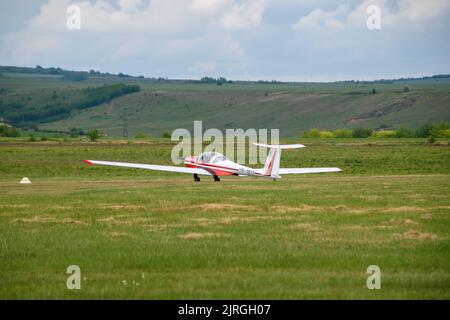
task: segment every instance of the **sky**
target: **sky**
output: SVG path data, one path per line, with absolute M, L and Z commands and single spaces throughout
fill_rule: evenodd
M 450 73 L 450 0 L 351 0 L 347 1 L 327 0 L 91 0 L 80 1 L 60 0 L 1 0 L 0 5 L 0 65 L 59 67 L 71 70 L 95 70 L 106 72 L 180 79 L 198 79 L 204 76 L 223 77 L 235 80 L 322 81 L 388 79 Z M 68 28 L 67 23 L 75 21 L 73 11 L 66 11 L 73 5 L 80 9 L 79 28 Z M 367 20 L 379 22 L 379 29 L 368 28 Z M 373 11 L 367 11 L 370 6 L 379 8 L 379 21 Z

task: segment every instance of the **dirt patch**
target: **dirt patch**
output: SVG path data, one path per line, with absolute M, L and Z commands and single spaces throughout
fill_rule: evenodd
M 270 209 L 278 213 L 284 213 L 307 212 L 314 212 L 335 211 L 345 211 L 351 213 L 363 213 L 369 211 L 369 209 L 363 209 L 351 208 L 343 205 L 331 206 L 312 206 L 304 204 L 298 206 L 292 207 L 294 206 L 272 206 Z
M 432 220 L 433 217 L 431 213 L 427 213 L 421 216 L 422 221 L 423 220 Z
M 272 211 L 274 211 L 278 213 L 288 213 L 303 212 L 308 211 L 317 210 L 318 207 L 311 206 L 304 204 L 302 204 L 302 205 L 294 207 L 292 206 L 273 206 L 269 209 Z
M 58 205 L 50 207 L 53 209 L 60 210 L 71 210 L 75 208 L 72 206 L 59 206 Z
M 0 205 L 0 208 L 27 208 L 31 206 L 27 204 L 7 204 L 5 205 Z
M 403 207 L 389 208 L 384 211 L 389 212 L 420 212 L 427 211 L 423 208 L 419 207 L 405 206 L 401 206 Z
M 152 218 L 139 217 L 135 217 L 127 215 L 121 215 L 119 216 L 111 216 L 97 219 L 96 222 L 109 224 L 120 225 L 137 225 L 144 226 L 155 220 Z
M 414 221 L 411 219 L 406 219 L 402 222 L 404 222 L 404 224 L 409 225 L 416 225 L 419 223 L 415 221 Z
M 208 237 L 217 237 L 230 236 L 229 234 L 215 233 L 188 233 L 186 234 L 178 236 L 183 239 L 189 240 L 192 239 L 198 239 Z
M 325 230 L 316 224 L 304 223 L 296 223 L 298 224 L 293 224 L 288 227 L 291 229 L 297 229 L 310 232 L 321 232 Z
M 140 205 L 102 205 L 98 207 L 101 209 L 120 210 L 133 210 L 144 209 L 147 207 Z
M 351 225 L 347 226 L 341 228 L 344 230 L 357 231 L 361 231 L 365 230 L 363 231 L 370 229 L 369 227 L 358 225 Z
M 102 236 L 103 235 L 107 237 L 113 238 L 117 238 L 129 236 L 129 234 L 125 232 L 102 232 Z
M 259 209 L 255 206 L 249 205 L 242 205 L 228 204 L 214 203 L 210 203 L 208 204 L 207 204 L 192 206 L 192 208 L 196 208 L 202 210 L 254 210 Z
M 396 227 L 417 225 L 420 223 L 418 222 L 408 218 L 405 219 L 391 219 L 386 222 L 385 222 L 384 226 L 385 228 L 390 227 Z
M 442 239 L 438 236 L 434 234 L 430 233 L 426 233 L 414 230 L 409 230 L 409 231 L 399 234 L 394 235 L 395 238 L 403 240 L 417 240 L 421 241 L 434 240 L 438 240 Z
M 235 223 L 248 223 L 267 220 L 273 221 L 278 220 L 289 220 L 292 218 L 287 217 L 271 216 L 262 216 L 240 217 L 226 217 L 214 219 L 203 218 L 193 219 L 193 223 L 188 225 L 190 226 L 205 227 L 213 225 L 229 225 Z
M 69 218 L 64 218 L 60 219 L 50 216 L 34 216 L 31 218 L 18 218 L 11 221 L 13 223 L 40 223 L 44 224 L 48 223 L 61 224 L 73 224 L 82 225 L 86 225 L 89 223 L 80 220 L 76 220 Z
M 357 196 L 357 198 L 370 201 L 376 201 L 382 199 L 382 197 L 377 195 L 364 195 L 366 196 L 360 195 L 362 196 Z

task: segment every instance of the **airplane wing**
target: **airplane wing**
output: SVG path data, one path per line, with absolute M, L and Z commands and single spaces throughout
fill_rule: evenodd
M 190 168 L 184 167 L 168 166 L 158 165 L 138 164 L 134 163 L 114 162 L 105 161 L 89 160 L 82 160 L 86 163 L 90 165 L 96 164 L 99 165 L 114 166 L 132 168 L 138 168 L 150 170 L 163 171 L 173 172 L 186 173 L 194 174 L 211 175 L 208 171 L 200 168 Z
M 278 172 L 278 174 L 282 175 L 285 174 L 300 174 L 315 173 L 334 172 L 338 172 L 342 171 L 340 168 L 332 167 L 328 168 L 280 168 Z

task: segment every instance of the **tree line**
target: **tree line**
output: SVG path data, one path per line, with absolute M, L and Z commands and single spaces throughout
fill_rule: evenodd
M 112 99 L 132 93 L 140 91 L 140 87 L 137 85 L 114 84 L 112 85 L 106 85 L 98 87 L 91 87 L 81 90 L 80 100 L 68 103 L 62 102 L 51 102 L 39 107 L 25 105 L 24 103 L 15 101 L 8 103 L 0 102 L 0 115 L 10 120 L 15 126 L 22 127 L 32 123 L 39 123 L 60 120 L 69 117 L 72 111 L 89 108 L 104 103 L 109 103 Z
M 368 137 L 377 138 L 450 138 L 450 126 L 446 121 L 441 123 L 425 124 L 413 130 L 406 128 L 401 128 L 396 130 L 383 128 L 376 130 L 368 128 L 342 129 L 337 129 L 332 131 L 326 130 L 321 130 L 317 128 L 310 129 L 309 131 L 304 131 L 303 137 L 308 138 L 370 138 Z

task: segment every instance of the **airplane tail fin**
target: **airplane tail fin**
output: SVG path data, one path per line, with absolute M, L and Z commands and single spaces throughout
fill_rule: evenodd
M 272 145 L 255 143 L 253 144 L 262 147 L 270 148 L 270 151 L 266 159 L 264 167 L 262 171 L 264 175 L 269 177 L 276 178 L 280 178 L 279 173 L 281 154 L 281 149 L 289 149 L 302 148 L 306 146 L 299 144 L 276 145 Z

